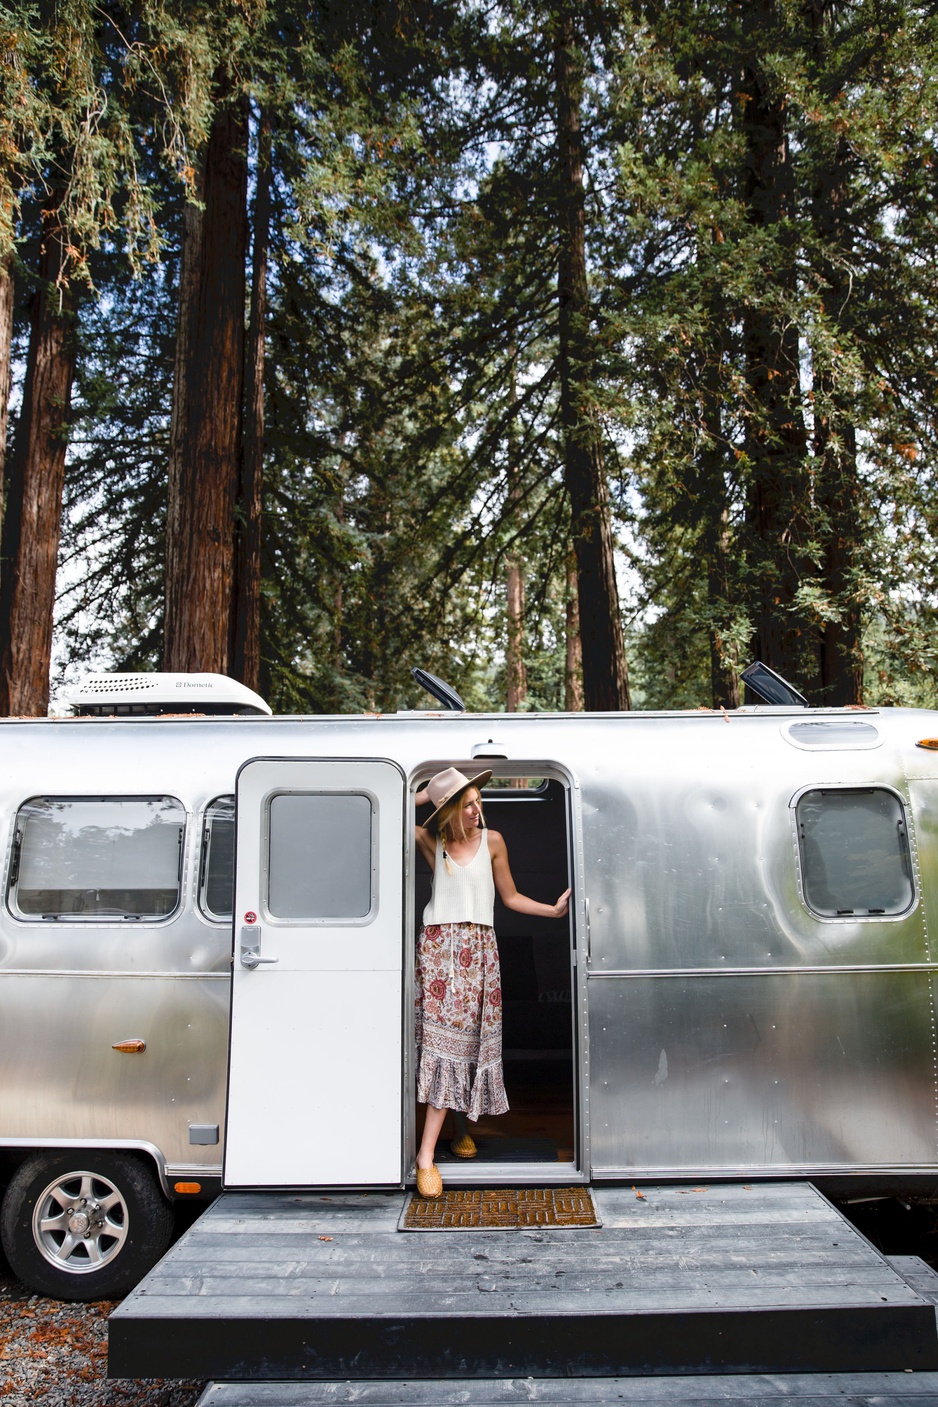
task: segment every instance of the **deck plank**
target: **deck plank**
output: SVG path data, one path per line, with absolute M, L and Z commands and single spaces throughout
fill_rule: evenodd
M 799 1407 L 829 1407 L 835 1397 L 840 1407 L 926 1407 L 938 1401 L 938 1373 L 900 1373 L 686 1376 L 649 1378 L 452 1380 L 306 1383 L 209 1383 L 197 1407 L 465 1407 L 468 1402 L 474 1407 L 578 1407 L 729 1407 L 733 1404 L 795 1404 Z
M 602 1188 L 595 1192 L 602 1228 L 398 1232 L 403 1194 L 235 1194 L 218 1200 L 111 1316 L 109 1370 L 114 1376 L 263 1378 L 430 1377 L 506 1374 L 610 1376 L 643 1373 L 938 1369 L 935 1308 L 916 1280 L 889 1263 L 808 1183 L 684 1187 Z

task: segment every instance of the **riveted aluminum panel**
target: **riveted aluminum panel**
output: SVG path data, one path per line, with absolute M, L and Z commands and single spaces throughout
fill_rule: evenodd
M 209 801 L 232 793 L 238 766 L 251 755 L 391 757 L 403 768 L 412 788 L 442 766 L 469 767 L 492 736 L 509 759 L 498 767 L 523 773 L 552 759 L 571 790 L 572 924 L 578 971 L 585 967 L 588 942 L 593 973 L 747 969 L 756 1004 L 774 1007 L 778 969 L 825 968 L 844 992 L 843 1005 L 813 1002 L 820 1025 L 845 1018 L 836 1036 L 854 1053 L 854 1088 L 842 1096 L 837 1043 L 818 1075 L 828 1110 L 855 1103 L 887 1130 L 872 1142 L 893 1146 L 904 1167 L 918 1157 L 935 1166 L 934 1138 L 924 1133 L 925 1105 L 933 1112 L 934 1078 L 922 1028 L 921 996 L 928 976 L 889 974 L 854 1015 L 874 1023 L 867 1049 L 848 1017 L 865 977 L 840 974 L 837 966 L 927 963 L 932 955 L 925 922 L 938 923 L 938 825 L 930 789 L 938 785 L 938 753 L 915 748 L 917 739 L 938 735 L 938 715 L 917 710 L 810 711 L 810 719 L 863 717 L 876 724 L 879 746 L 828 750 L 793 746 L 785 731 L 802 710 L 758 712 L 608 715 L 454 714 L 256 719 L 0 721 L 0 856 L 9 872 L 11 820 L 19 804 L 35 795 L 175 795 L 188 810 L 183 895 L 179 913 L 163 922 L 83 925 L 18 921 L 3 906 L 0 916 L 0 1052 L 10 1104 L 0 1104 L 0 1141 L 16 1141 L 22 1129 L 9 1121 L 44 1111 L 27 1126 L 62 1142 L 91 1138 L 100 1121 L 92 1094 L 107 1059 L 126 1072 L 106 1094 L 108 1139 L 169 1140 L 179 1165 L 193 1166 L 187 1122 L 222 1123 L 226 1025 L 207 1016 L 199 979 L 212 974 L 211 1011 L 225 1001 L 232 948 L 231 925 L 208 921 L 194 905 L 202 816 Z M 801 902 L 789 802 L 801 787 L 883 784 L 912 799 L 913 861 L 922 867 L 915 907 L 902 918 L 818 921 Z M 589 1129 L 619 1122 L 592 1163 L 608 1169 L 658 1110 L 659 1034 L 686 1025 L 689 1011 L 674 994 L 635 1001 L 658 978 L 639 977 L 625 1007 L 613 993 L 624 985 L 611 975 L 578 987 L 580 1148 L 587 1149 Z M 154 984 L 160 1020 L 182 1040 L 181 1054 L 167 1064 L 109 1051 L 113 1039 L 142 1034 L 110 1019 L 126 1007 L 130 977 Z M 178 1121 L 182 1145 L 160 1116 L 189 1086 L 218 1092 Z M 651 1026 L 631 1028 L 634 1046 L 610 1044 L 602 1021 L 648 1010 Z M 785 1047 L 788 1081 L 807 1089 L 810 1064 L 797 1041 Z M 739 1142 L 765 1148 L 757 1115 L 747 1104 Z M 849 1146 L 865 1156 L 871 1149 L 845 1114 Z M 786 1150 L 808 1095 L 789 1104 Z M 155 1078 L 145 1090 L 129 1072 L 138 1058 Z M 405 893 L 407 943 L 416 927 L 410 884 Z M 871 1112 L 869 1085 L 891 1091 Z M 586 1002 L 593 1003 L 593 1048 L 586 1036 Z M 672 1144 L 681 1133 L 667 1123 L 659 1137 Z M 27 1003 L 17 984 L 36 975 Z M 667 1116 L 678 1123 L 685 1117 L 679 1100 Z M 893 1053 L 907 1042 L 901 1075 Z M 405 1050 L 404 1091 L 413 1089 Z M 55 1030 L 64 1020 L 70 1035 L 60 1042 Z
M 936 1158 L 933 1001 L 935 976 L 923 971 L 826 971 L 820 972 L 592 979 L 589 985 L 592 1060 L 591 1113 L 593 1175 L 650 1170 L 700 1175 L 712 1170 L 813 1170 L 934 1165 Z
M 917 898 L 909 912 L 897 917 L 817 919 L 801 900 L 791 800 L 806 787 L 884 785 L 908 800 L 897 750 L 887 744 L 874 750 L 815 752 L 792 747 L 777 727 L 749 727 L 758 720 L 733 717 L 725 725 L 708 718 L 709 727 L 623 730 L 598 767 L 583 779 L 584 842 L 591 921 L 592 970 L 720 969 L 922 962 L 927 960 L 923 912 Z
M 0 985 L 4 1016 L 0 1025 L 0 1060 L 4 1074 L 0 1086 L 0 1132 L 6 1142 L 113 1140 L 115 1145 L 137 1140 L 158 1146 L 169 1163 L 190 1164 L 198 1160 L 189 1140 L 189 1124 L 223 1123 L 225 1067 L 228 1023 L 228 983 L 214 978 L 147 977 L 34 974 L 2 977 Z M 116 1041 L 138 1037 L 147 1042 L 144 1053 L 120 1053 L 111 1048 Z M 217 1149 L 203 1155 L 205 1163 L 218 1163 Z

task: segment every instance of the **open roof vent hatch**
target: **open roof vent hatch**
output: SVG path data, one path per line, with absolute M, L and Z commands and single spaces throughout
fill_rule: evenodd
M 454 689 L 436 676 L 415 666 L 412 670 L 412 675 L 416 682 L 431 694 L 447 711 L 466 712 L 466 704 Z
M 751 692 L 764 702 L 771 705 L 808 707 L 808 700 L 784 678 L 760 661 L 755 661 L 742 671 L 740 676 Z

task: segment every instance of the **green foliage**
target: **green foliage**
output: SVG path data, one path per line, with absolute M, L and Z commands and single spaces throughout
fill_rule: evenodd
M 96 652 L 119 663 L 151 661 L 162 618 L 161 541 L 180 208 L 211 120 L 213 83 L 220 70 L 274 120 L 274 181 L 268 337 L 263 649 L 268 697 L 277 709 L 325 712 L 424 706 L 409 669 L 418 663 L 452 680 L 474 708 L 502 708 L 505 695 L 506 565 L 520 554 L 526 568 L 528 707 L 562 707 L 568 511 L 558 441 L 556 124 L 551 77 L 556 4 L 511 0 L 494 10 L 468 1 L 400 6 L 140 3 L 132 11 L 69 0 L 54 10 L 16 0 L 0 22 L 0 254 L 36 206 L 58 153 L 68 152 L 66 205 L 80 273 L 101 291 L 81 314 L 80 394 L 64 540 L 61 651 L 66 661 Z M 818 702 L 831 696 L 822 661 L 839 629 L 860 661 L 867 701 L 934 702 L 936 562 L 936 103 L 938 22 L 927 5 L 891 0 L 814 4 L 688 0 L 638 6 L 612 0 L 581 7 L 586 214 L 593 346 L 588 408 L 602 423 L 624 575 L 634 596 L 626 624 L 633 688 L 638 707 L 710 706 L 746 664 L 767 598 L 795 639 L 800 681 Z M 754 180 L 751 103 L 759 99 L 785 132 L 782 194 Z M 759 344 L 795 350 L 787 384 L 752 351 Z M 756 511 L 775 465 L 780 506 L 764 531 Z

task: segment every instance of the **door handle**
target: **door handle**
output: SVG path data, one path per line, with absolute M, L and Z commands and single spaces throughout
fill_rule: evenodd
M 261 929 L 259 925 L 241 926 L 240 935 L 240 963 L 245 969 L 254 970 L 260 965 L 269 965 L 276 964 L 280 959 L 269 957 L 261 957 L 260 950 Z
M 590 904 L 588 896 L 584 904 L 586 948 L 586 964 L 588 968 L 591 963 L 591 938 L 590 915 Z

